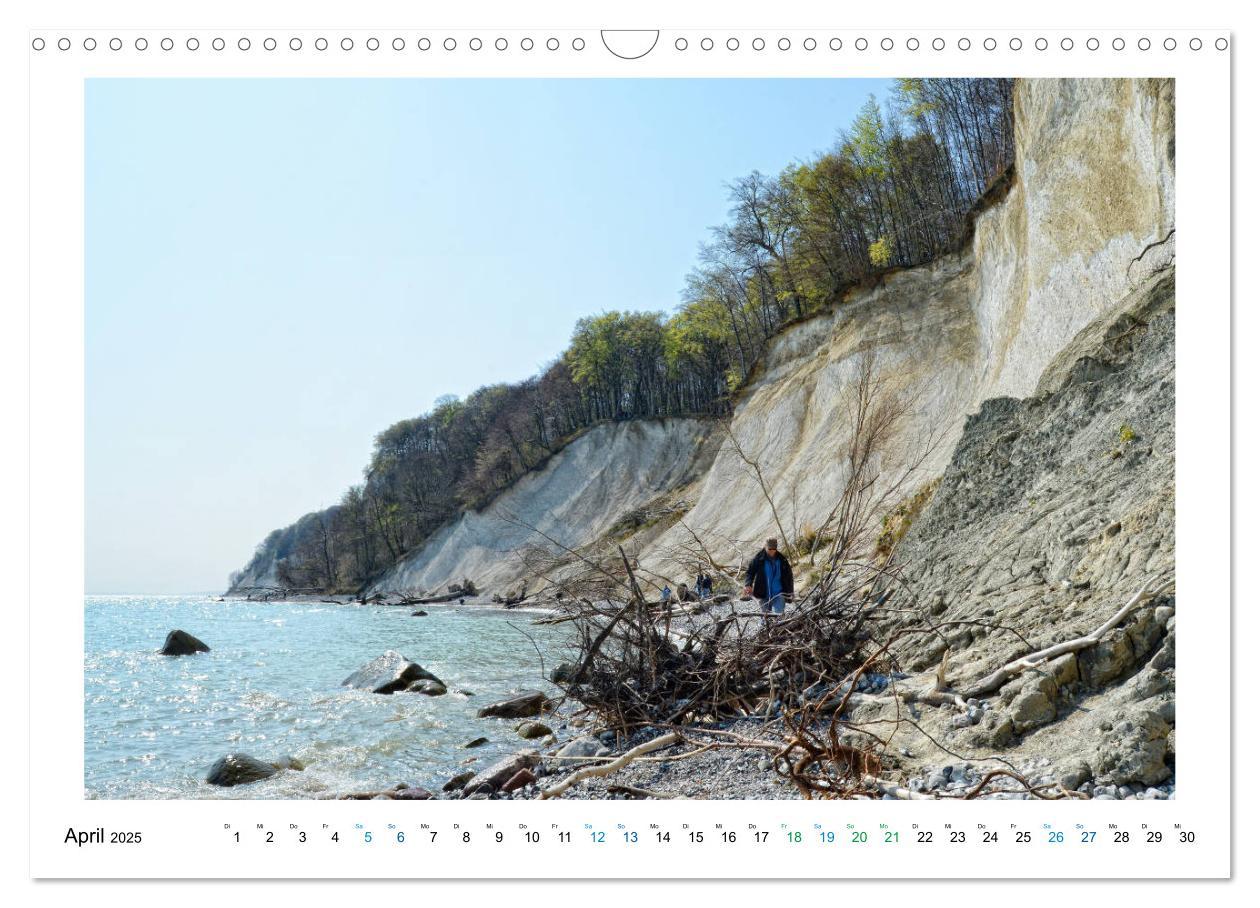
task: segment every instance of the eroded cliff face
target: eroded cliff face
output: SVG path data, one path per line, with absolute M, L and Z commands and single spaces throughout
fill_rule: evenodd
M 695 576 L 694 536 L 702 537 L 710 554 L 736 568 L 769 535 L 799 536 L 825 527 L 850 473 L 848 459 L 860 397 L 858 379 L 867 367 L 880 393 L 906 411 L 872 461 L 879 478 L 871 499 L 887 509 L 944 475 L 969 417 L 994 397 L 1025 398 L 1058 382 L 1138 290 L 1174 261 L 1174 104 L 1172 80 L 1023 80 L 1015 88 L 1016 157 L 1008 191 L 978 214 L 966 249 L 925 266 L 885 275 L 875 287 L 855 290 L 830 311 L 788 328 L 771 341 L 755 381 L 743 391 L 728 429 L 700 420 L 673 420 L 600 426 L 552 457 L 544 470 L 526 476 L 483 511 L 460 516 L 376 582 L 374 590 L 440 591 L 467 578 L 488 594 L 541 586 L 526 557 L 537 545 L 555 552 L 616 536 L 638 560 L 649 583 Z M 666 503 L 665 518 L 636 533 L 634 512 Z
M 1046 364 L 1080 329 L 1113 308 L 1150 275 L 1170 265 L 1175 254 L 1174 213 L 1173 83 L 1169 80 L 1068 80 L 1022 80 L 1015 89 L 1016 179 L 1007 198 L 978 217 L 972 249 L 975 266 L 974 310 L 979 343 L 977 352 L 984 365 L 978 399 L 1002 395 L 1022 397 L 1032 393 Z
M 877 462 L 881 483 L 906 496 L 942 474 L 968 417 L 990 398 L 1033 394 L 1044 371 L 1085 327 L 1121 307 L 1130 293 L 1173 261 L 1173 99 L 1170 81 L 1092 80 L 1028 80 L 1015 86 L 1016 154 L 1014 179 L 1005 197 L 978 215 L 970 248 L 929 265 L 893 274 L 874 289 L 855 292 L 832 312 L 791 327 L 773 341 L 760 376 L 737 407 L 731 428 L 735 441 L 723 444 L 682 526 L 655 539 L 643 552 L 644 563 L 660 574 L 686 576 L 679 558 L 692 531 L 713 539 L 724 559 L 748 555 L 765 535 L 793 535 L 824 526 L 849 473 L 845 453 L 852 441 L 858 395 L 855 380 L 869 358 L 883 392 L 897 396 L 909 409 Z M 761 466 L 779 515 L 777 522 L 749 460 Z
M 670 493 L 694 480 L 707 466 L 711 453 L 706 445 L 714 427 L 704 420 L 671 419 L 634 421 L 597 426 L 553 456 L 542 470 L 527 475 L 480 512 L 466 512 L 397 564 L 374 584 L 373 591 L 445 591 L 447 585 L 470 579 L 481 591 L 506 592 L 509 585 L 534 581 L 542 565 L 535 557 L 542 551 L 550 557 L 607 535 L 623 518 L 654 505 L 671 507 Z
M 1171 269 L 1131 293 L 1117 312 L 1109 312 L 1081 331 L 1059 363 L 1047 369 L 1037 393 L 1025 398 L 993 397 L 969 418 L 935 494 L 896 552 L 906 588 L 914 591 L 913 621 L 926 617 L 940 632 L 906 636 L 895 649 L 904 690 L 933 690 L 940 666 L 950 690 L 970 691 L 994 669 L 1035 649 L 1086 637 L 1107 624 L 1134 595 L 1173 579 L 1175 566 L 1175 277 Z M 915 726 L 898 729 L 886 752 L 906 777 L 924 788 L 974 786 L 981 770 L 950 756 L 1001 753 L 1029 777 L 1111 797 L 1167 797 L 1175 759 L 1175 596 L 1166 593 L 1110 628 L 1091 646 L 1066 653 L 968 701 L 966 711 L 922 709 Z M 892 726 L 897 705 L 886 696 L 855 700 L 849 719 Z M 893 637 L 911 616 L 893 612 L 875 633 L 882 639 Z M 924 730 L 950 751 L 925 744 Z

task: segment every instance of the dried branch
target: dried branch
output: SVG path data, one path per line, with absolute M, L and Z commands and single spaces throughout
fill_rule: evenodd
M 678 743 L 682 737 L 676 732 L 671 732 L 637 746 L 609 763 L 602 765 L 588 766 L 578 770 L 556 785 L 543 790 L 539 795 L 539 799 L 548 799 L 560 796 L 575 784 L 585 779 L 606 776 L 623 768 L 638 758 L 652 752 Z

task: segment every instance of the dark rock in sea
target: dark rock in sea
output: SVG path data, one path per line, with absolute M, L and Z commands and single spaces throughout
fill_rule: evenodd
M 370 690 L 375 693 L 389 694 L 408 689 L 415 681 L 435 681 L 441 683 L 441 679 L 430 673 L 421 666 L 408 660 L 398 652 L 392 650 L 364 665 L 345 679 L 341 685 L 359 689 Z
M 519 736 L 528 740 L 540 738 L 553 734 L 553 730 L 543 723 L 535 721 L 525 721 L 516 726 L 516 731 Z
M 530 769 L 538 764 L 541 758 L 536 751 L 523 750 L 502 759 L 468 781 L 464 787 L 464 795 L 468 796 L 478 792 L 484 785 L 492 791 L 496 791 L 505 783 L 523 769 Z
M 449 792 L 457 790 L 462 790 L 467 783 L 476 775 L 471 770 L 457 774 L 445 783 L 442 790 L 445 792 Z
M 516 772 L 510 779 L 503 784 L 500 790 L 505 793 L 510 793 L 537 781 L 536 776 L 527 767 Z
M 547 697 L 542 693 L 537 691 L 529 691 L 512 698 L 498 702 L 482 708 L 477 714 L 480 718 L 490 717 L 505 718 L 527 718 L 538 715 L 542 709 Z
M 464 745 L 464 748 L 468 749 L 478 747 L 489 743 L 489 739 L 486 737 L 478 737 L 472 740 L 471 740 Z
M 428 612 L 424 610 L 416 610 L 411 613 L 411 617 L 423 617 L 428 616 Z
M 209 652 L 211 648 L 202 641 L 185 631 L 176 629 L 169 632 L 162 647 L 159 651 L 159 654 L 171 656 L 190 655 L 200 652 Z
M 435 796 L 426 789 L 415 787 L 399 790 L 393 793 L 394 800 L 426 800 L 431 799 Z
M 271 764 L 243 753 L 232 753 L 221 758 L 212 765 L 205 780 L 209 784 L 225 787 L 254 783 L 271 777 L 283 770 L 302 770 L 305 766 L 289 756 Z
M 428 696 L 439 696 L 447 694 L 447 687 L 441 681 L 425 680 L 414 682 L 408 686 L 407 691 L 418 693 Z

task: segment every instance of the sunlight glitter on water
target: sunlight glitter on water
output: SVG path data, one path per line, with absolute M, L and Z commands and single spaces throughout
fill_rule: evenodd
M 413 618 L 405 607 L 215 601 L 207 597 L 127 597 L 88 597 L 85 602 L 85 795 L 90 798 L 302 798 L 406 783 L 439 787 L 471 753 L 462 744 L 484 734 L 492 743 L 474 752 L 482 759 L 520 747 L 511 722 L 475 718 L 477 708 L 523 688 L 555 691 L 541 676 L 539 656 L 523 629 L 542 649 L 548 669 L 568 656 L 567 634 L 554 627 L 530 626 L 530 616 L 483 606 L 428 606 L 429 617 Z M 441 677 L 451 690 L 446 696 L 380 695 L 340 687 L 342 678 L 388 649 L 397 650 Z M 291 755 L 307 765 L 304 772 L 286 772 L 254 785 L 223 789 L 204 784 L 205 771 L 217 758 L 236 749 L 268 761 Z M 156 653 L 168 631 L 179 627 L 208 643 L 211 652 L 188 657 L 163 657 Z

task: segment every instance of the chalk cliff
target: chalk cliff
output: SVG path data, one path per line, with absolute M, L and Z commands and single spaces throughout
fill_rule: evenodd
M 482 591 L 505 591 L 508 586 L 524 580 L 528 587 L 540 565 L 530 557 L 541 552 L 563 556 L 565 548 L 577 548 L 602 537 L 620 523 L 655 507 L 667 510 L 680 506 L 669 497 L 671 492 L 695 480 L 711 458 L 712 425 L 704 420 L 671 419 L 631 421 L 597 426 L 553 456 L 542 470 L 527 475 L 480 512 L 464 513 L 393 567 L 374 584 L 374 591 L 415 590 L 444 590 L 447 584 L 469 579 Z
M 551 457 L 544 469 L 527 475 L 481 511 L 462 514 L 376 580 L 373 590 L 435 591 L 468 578 L 488 593 L 537 584 L 530 555 L 544 548 L 563 560 L 564 549 L 612 536 L 625 543 L 651 577 L 680 579 L 694 573 L 692 533 L 708 539 L 713 555 L 734 565 L 769 534 L 796 536 L 825 528 L 850 469 L 848 460 L 862 371 L 907 410 L 874 462 L 884 495 L 910 495 L 944 475 L 969 418 L 990 398 L 1032 396 L 1048 368 L 1069 369 L 1072 352 L 1086 354 L 1077 336 L 1132 304 L 1131 296 L 1175 261 L 1173 102 L 1172 80 L 1036 80 L 1018 81 L 1014 98 L 1016 148 L 1013 172 L 974 215 L 970 239 L 960 251 L 923 266 L 884 275 L 875 285 L 855 289 L 829 310 L 787 328 L 772 340 L 755 377 L 742 392 L 728 426 L 685 418 L 598 426 Z M 275 563 L 256 558 L 239 586 L 271 583 Z
M 737 560 L 769 533 L 795 535 L 824 526 L 846 481 L 859 373 L 870 362 L 875 381 L 909 405 L 878 465 L 882 482 L 896 481 L 906 495 L 943 474 L 970 414 L 992 397 L 1026 397 L 1086 327 L 1122 310 L 1135 290 L 1170 266 L 1175 256 L 1173 102 L 1171 81 L 1089 80 L 1030 80 L 1017 83 L 1015 95 L 1016 159 L 1008 190 L 976 215 L 972 240 L 962 251 L 924 266 L 887 275 L 873 288 L 855 290 L 832 310 L 786 329 L 772 342 L 759 373 L 742 397 L 709 469 L 685 493 L 691 503 L 681 521 L 638 545 L 641 562 L 658 575 L 682 578 L 691 571 L 685 554 L 693 532 L 710 540 L 719 558 Z M 622 449 L 609 446 L 604 464 L 636 483 L 633 468 L 621 470 Z M 574 510 L 555 515 L 581 521 L 582 499 Z M 764 479 L 775 508 L 760 488 Z

